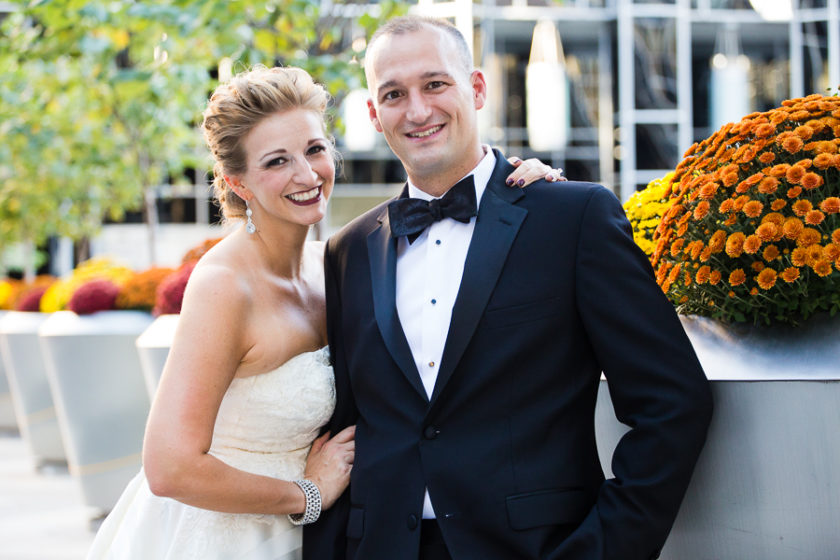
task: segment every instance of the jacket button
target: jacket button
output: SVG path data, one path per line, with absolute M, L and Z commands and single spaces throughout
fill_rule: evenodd
M 407 519 L 407 526 L 409 530 L 413 530 L 417 527 L 418 523 L 418 519 L 416 515 L 412 514 L 410 514 Z
M 423 434 L 426 439 L 430 440 L 435 439 L 440 432 L 435 426 L 429 425 L 424 430 Z

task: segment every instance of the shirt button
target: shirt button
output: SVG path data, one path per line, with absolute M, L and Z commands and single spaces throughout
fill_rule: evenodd
M 413 530 L 417 527 L 418 523 L 418 519 L 416 515 L 412 514 L 410 514 L 407 518 L 407 525 L 408 529 Z
M 435 305 L 436 303 L 436 299 L 431 299 L 431 304 Z
M 428 364 L 429 367 L 433 367 L 435 366 L 435 362 L 434 361 L 430 361 Z
M 440 241 L 439 239 L 435 241 L 436 246 L 437 245 L 440 245 L 441 243 L 441 239 Z

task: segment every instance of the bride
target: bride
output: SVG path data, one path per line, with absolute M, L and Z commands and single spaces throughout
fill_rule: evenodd
M 354 428 L 316 437 L 333 412 L 335 395 L 326 334 L 322 243 L 306 242 L 310 226 L 323 218 L 334 186 L 336 153 L 325 129 L 324 114 L 330 96 L 303 69 L 257 67 L 216 88 L 204 113 L 203 133 L 215 161 L 215 193 L 226 219 L 242 219 L 246 222 L 206 253 L 193 271 L 186 291 L 178 327 L 149 417 L 143 449 L 143 465 L 101 527 L 89 552 L 88 559 L 299 559 L 302 534 L 296 525 L 316 521 L 320 511 L 330 507 L 347 486 L 354 456 Z M 531 159 L 510 177 L 528 183 L 553 171 Z

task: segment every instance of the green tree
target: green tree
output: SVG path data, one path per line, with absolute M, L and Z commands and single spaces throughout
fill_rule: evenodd
M 214 0 L 113 1 L 31 0 L 0 22 L 0 246 L 23 241 L 37 245 L 53 234 L 78 239 L 96 232 L 104 215 L 118 220 L 126 210 L 143 207 L 152 249 L 157 218 L 155 199 L 160 184 L 183 181 L 186 167 L 204 171 L 209 164 L 197 127 L 207 95 L 217 83 L 217 68 L 227 66 L 235 72 L 256 64 L 301 66 L 329 88 L 338 105 L 345 92 L 361 83 L 361 70 L 354 62 L 360 44 L 383 19 L 405 11 L 405 5 L 390 0 L 373 5 L 355 2 L 323 2 L 318 5 L 306 0 L 242 1 Z

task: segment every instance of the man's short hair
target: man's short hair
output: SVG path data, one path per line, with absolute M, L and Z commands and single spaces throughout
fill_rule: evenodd
M 390 19 L 376 30 L 368 43 L 367 52 L 371 52 L 371 48 L 378 39 L 385 36 L 406 34 L 420 31 L 425 27 L 429 27 L 442 30 L 454 40 L 458 61 L 466 75 L 470 75 L 474 69 L 472 55 L 465 39 L 458 29 L 447 20 L 425 16 L 415 15 L 407 15 Z M 367 70 L 367 56 L 364 63 Z

